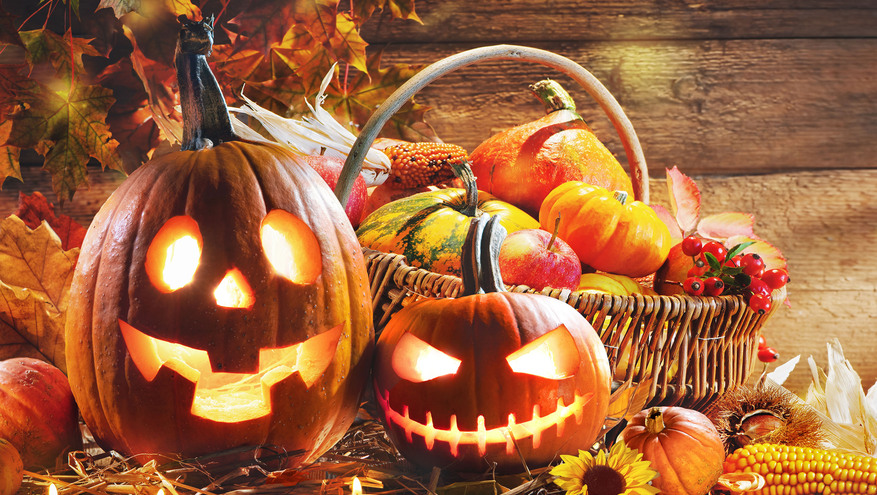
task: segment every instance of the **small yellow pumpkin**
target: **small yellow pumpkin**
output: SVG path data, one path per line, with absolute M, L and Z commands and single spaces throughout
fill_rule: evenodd
M 582 263 L 601 271 L 633 277 L 641 277 L 655 272 L 667 258 L 672 241 L 668 228 L 650 206 L 639 201 L 628 201 L 628 194 L 623 191 L 612 192 L 604 188 L 578 181 L 569 181 L 553 189 L 544 200 L 539 211 L 539 220 L 543 229 L 553 228 L 554 222 L 560 216 L 558 235 L 566 241 L 578 255 Z

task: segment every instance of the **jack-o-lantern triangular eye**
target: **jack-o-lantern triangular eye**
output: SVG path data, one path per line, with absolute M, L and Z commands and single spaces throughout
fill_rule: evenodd
M 433 347 L 422 340 L 409 333 L 405 333 L 400 339 L 393 352 L 391 363 L 394 371 L 400 378 L 417 383 L 428 381 L 442 376 L 455 374 L 460 366 L 461 361 Z
M 262 223 L 260 234 L 264 252 L 276 272 L 291 281 L 298 284 L 312 284 L 322 272 L 322 258 L 319 243 L 315 235 L 305 222 L 293 215 L 283 210 L 273 210 L 267 214 Z
M 565 326 L 561 326 L 523 346 L 506 358 L 510 366 L 514 372 L 528 374 L 556 380 L 567 378 L 575 375 L 580 365 L 580 359 L 575 341 Z
M 200 230 L 195 220 L 188 216 L 175 216 L 166 221 L 153 239 L 147 251 L 145 266 L 148 277 L 154 286 L 162 292 L 167 293 L 178 290 L 191 282 L 199 263 L 203 245 Z

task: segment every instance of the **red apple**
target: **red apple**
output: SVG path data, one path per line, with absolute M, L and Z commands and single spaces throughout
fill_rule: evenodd
M 322 155 L 313 155 L 306 158 L 308 164 L 315 169 L 333 191 L 345 162 L 339 158 Z M 345 208 L 345 212 L 349 219 L 354 229 L 359 225 L 368 195 L 367 194 L 367 187 L 363 177 L 360 174 L 355 180 Z
M 661 267 L 657 270 L 654 281 L 654 288 L 657 293 L 662 295 L 685 294 L 681 284 L 688 276 L 688 271 L 694 267 L 693 257 L 683 253 L 681 242 L 671 247 L 667 259 Z
M 499 257 L 499 265 L 504 283 L 511 285 L 525 285 L 538 290 L 548 287 L 574 290 L 578 287 L 581 274 L 580 260 L 574 251 L 565 241 L 556 237 L 551 243 L 552 233 L 539 229 L 524 229 L 509 234 L 501 246 Z

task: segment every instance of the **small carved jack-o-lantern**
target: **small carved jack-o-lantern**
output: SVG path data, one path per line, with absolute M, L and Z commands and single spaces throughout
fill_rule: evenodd
M 558 455 L 589 448 L 600 434 L 609 403 L 610 385 L 609 363 L 604 346 L 590 324 L 574 308 L 558 300 L 541 295 L 504 292 L 495 261 L 504 232 L 494 216 L 489 222 L 484 217 L 473 220 L 463 252 L 463 295 L 455 299 L 425 299 L 404 308 L 392 317 L 377 342 L 374 389 L 389 435 L 402 454 L 419 465 L 471 471 L 489 470 L 494 462 L 499 471 L 523 471 L 522 458 L 530 468 L 545 465 Z M 485 237 L 480 255 L 477 245 Z M 479 273 L 491 278 L 479 280 Z
M 186 127 L 184 150 L 152 160 L 131 175 L 101 208 L 86 236 L 73 282 L 66 329 L 69 380 L 85 421 L 101 445 L 131 455 L 176 453 L 191 456 L 246 445 L 273 444 L 286 449 L 298 463 L 310 461 L 333 445 L 352 423 L 370 363 L 373 335 L 368 276 L 356 236 L 335 196 L 316 172 L 281 147 L 238 139 L 229 129 L 210 126 L 229 118 L 217 86 L 200 88 L 200 109 L 189 85 L 214 82 L 202 54 L 193 56 L 182 51 L 177 58 Z M 183 32 L 189 42 L 210 25 L 184 22 Z

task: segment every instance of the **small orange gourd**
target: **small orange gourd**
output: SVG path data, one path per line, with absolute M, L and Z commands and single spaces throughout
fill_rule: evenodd
M 703 495 L 709 492 L 723 472 L 725 454 L 724 445 L 713 423 L 703 414 L 695 410 L 678 407 L 652 407 L 635 415 L 619 437 L 628 447 L 637 449 L 660 475 L 652 481 L 653 486 L 658 487 L 663 495 Z
M 565 240 L 578 255 L 582 263 L 598 270 L 633 277 L 645 276 L 655 272 L 667 258 L 672 242 L 669 230 L 651 207 L 641 201 L 628 201 L 628 194 L 623 191 L 612 192 L 604 188 L 578 181 L 571 181 L 562 184 L 551 191 L 543 202 L 539 212 L 539 220 L 543 229 L 550 230 L 559 214 L 561 218 L 557 235 Z

